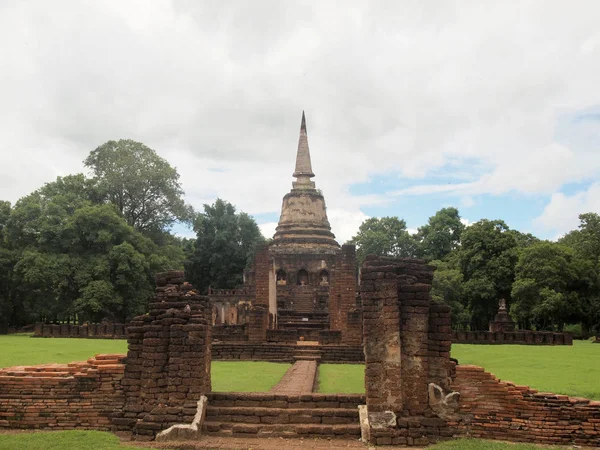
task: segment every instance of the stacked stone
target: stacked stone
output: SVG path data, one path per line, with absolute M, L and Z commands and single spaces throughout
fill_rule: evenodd
M 97 355 L 86 362 L 63 364 L 47 364 L 36 366 L 23 366 L 0 369 L 0 428 L 37 429 L 80 429 L 111 430 L 111 414 L 122 409 L 124 400 L 121 383 L 125 366 L 121 363 L 124 355 Z
M 398 299 L 398 286 L 395 268 L 390 262 L 378 260 L 368 256 L 362 268 L 360 291 L 363 305 L 363 327 L 365 360 L 366 364 L 365 373 L 365 386 L 367 405 L 370 412 L 384 411 L 390 409 L 401 410 L 403 405 L 402 392 L 400 339 L 400 313 Z
M 208 298 L 199 295 L 190 284 L 185 282 L 181 270 L 156 274 L 156 296 L 149 306 L 149 314 L 134 318 L 127 330 L 129 348 L 123 385 L 125 398 L 125 405 L 122 413 L 115 415 L 113 422 L 120 430 L 132 430 L 136 439 L 152 439 L 157 432 L 174 424 L 191 422 L 196 412 L 196 405 L 201 396 L 211 391 L 210 367 L 211 355 L 211 311 Z
M 573 334 L 568 332 L 560 333 L 541 331 L 535 331 L 527 330 L 511 332 L 505 331 L 490 332 L 488 331 L 467 331 L 462 330 L 452 332 L 452 341 L 456 343 L 477 344 L 507 344 L 530 345 L 573 345 Z
M 360 345 L 362 342 L 362 320 L 356 320 L 358 315 L 360 319 L 360 311 L 356 306 L 356 290 L 357 286 L 356 273 L 356 249 L 354 245 L 349 245 L 345 244 L 336 256 L 335 266 L 332 271 L 331 275 L 330 302 L 329 308 L 330 320 L 330 330 L 342 330 L 342 343 L 348 345 Z
M 450 389 L 450 379 L 448 374 L 453 372 L 454 366 L 450 360 L 450 354 L 452 341 L 451 318 L 451 310 L 450 306 L 443 304 L 432 303 L 430 307 L 429 330 L 428 353 L 429 370 L 428 368 L 429 381 L 434 383 L 447 390 Z
M 121 339 L 125 339 L 125 327 L 123 324 L 113 323 L 89 324 L 80 325 L 70 324 L 63 324 L 59 325 L 53 324 L 36 323 L 34 330 L 34 337 L 59 337 L 82 338 Z
M 255 256 L 256 286 L 256 299 L 248 314 L 249 325 L 248 328 L 248 342 L 266 342 L 266 333 L 269 323 L 269 276 L 270 262 L 269 249 L 267 245 L 258 246 Z
M 442 437 L 450 437 L 452 433 L 445 420 L 441 418 L 431 409 L 429 399 L 429 384 L 433 383 L 448 389 L 453 368 L 449 355 L 451 342 L 450 323 L 450 310 L 447 306 L 434 304 L 430 297 L 434 268 L 427 265 L 425 260 L 405 258 L 399 259 L 368 256 L 362 268 L 360 293 L 363 306 L 363 329 L 366 367 L 365 374 L 366 400 L 370 425 L 368 441 L 380 445 L 425 445 Z
M 509 382 L 501 381 L 480 367 L 468 365 L 458 365 L 456 369 L 456 376 L 453 381 L 453 388 L 461 392 L 460 413 L 469 419 L 451 423 L 458 433 L 478 438 L 525 442 L 552 445 L 573 445 L 588 446 L 596 448 L 600 447 L 600 402 L 549 393 L 542 393 L 525 386 L 519 386 Z

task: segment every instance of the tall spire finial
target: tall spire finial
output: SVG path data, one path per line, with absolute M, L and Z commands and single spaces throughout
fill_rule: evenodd
M 300 133 L 297 153 L 295 170 L 293 176 L 297 178 L 297 181 L 293 183 L 294 188 L 314 188 L 314 182 L 310 182 L 310 178 L 314 177 L 312 170 L 310 155 L 307 136 L 305 112 L 303 110 Z
M 307 133 L 306 124 L 305 113 L 303 109 L 302 115 L 301 128 L 301 132 Z

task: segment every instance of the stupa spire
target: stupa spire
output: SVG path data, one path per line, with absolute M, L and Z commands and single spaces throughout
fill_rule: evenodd
M 304 111 L 303 111 L 297 152 L 295 169 L 293 176 L 298 180 L 292 184 L 294 184 L 294 188 L 300 188 L 304 187 L 309 188 L 314 188 L 314 183 L 309 180 L 315 176 L 312 169 L 310 154 L 307 135 L 306 120 Z

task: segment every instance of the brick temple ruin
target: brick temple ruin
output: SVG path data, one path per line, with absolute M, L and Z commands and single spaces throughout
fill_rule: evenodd
M 460 365 L 450 358 L 450 308 L 430 301 L 430 292 L 433 269 L 419 259 L 368 258 L 363 265 L 360 285 L 363 302 L 363 329 L 365 364 L 365 395 L 309 393 L 312 383 L 304 383 L 303 391 L 280 389 L 258 393 L 212 392 L 210 366 L 215 345 L 211 342 L 212 310 L 209 298 L 201 295 L 183 280 L 183 273 L 175 271 L 158 274 L 156 292 L 148 314 L 137 317 L 128 325 L 128 355 L 100 355 L 78 363 L 0 368 L 0 429 L 87 429 L 112 431 L 136 440 L 196 440 L 206 436 L 254 438 L 258 437 L 360 439 L 371 444 L 421 446 L 441 439 L 462 436 L 552 444 L 570 444 L 600 446 L 600 402 L 547 393 L 501 381 L 480 367 Z M 318 359 L 312 359 L 305 373 L 315 372 Z
M 98 355 L 84 362 L 0 368 L 0 429 L 88 429 L 113 431 L 136 440 L 198 440 L 204 436 L 360 439 L 369 444 L 421 446 L 443 439 L 464 436 L 538 443 L 600 446 L 600 402 L 547 393 L 500 380 L 476 366 L 462 365 L 449 356 L 456 334 L 452 332 L 450 307 L 430 300 L 434 269 L 423 260 L 367 256 L 357 277 L 355 248 L 338 245 L 328 223 L 323 195 L 315 188 L 303 115 L 292 190 L 284 197 L 281 217 L 272 244 L 257 249 L 253 268 L 245 274 L 245 286 L 234 290 L 213 290 L 203 297 L 184 278 L 184 272 L 172 271 L 156 274 L 156 290 L 147 314 L 138 316 L 123 328 L 109 324 L 80 328 L 50 325 L 49 336 L 105 337 L 112 332 L 128 336 L 128 355 Z M 294 362 L 283 379 L 267 393 L 212 392 L 211 361 L 219 359 Z M 319 363 L 365 362 L 365 394 L 322 394 L 314 392 Z M 481 332 L 499 342 L 513 336 L 502 304 L 494 330 Z M 38 334 L 47 335 L 43 326 Z
M 277 343 L 295 343 L 300 340 L 354 346 L 360 346 L 362 339 L 360 309 L 360 301 L 357 295 L 357 268 L 355 248 L 349 245 L 340 246 L 331 230 L 327 216 L 324 195 L 315 186 L 307 135 L 306 119 L 303 112 L 291 191 L 284 196 L 278 225 L 270 245 L 259 248 L 256 253 L 253 267 L 244 274 L 244 285 L 238 289 L 210 289 L 209 294 L 214 307 L 215 340 L 234 342 L 246 341 L 254 343 L 270 342 Z

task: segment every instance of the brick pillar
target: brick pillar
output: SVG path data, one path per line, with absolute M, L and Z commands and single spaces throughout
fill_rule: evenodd
M 255 255 L 255 275 L 256 295 L 254 303 L 252 308 L 249 312 L 248 339 L 251 342 L 266 342 L 266 331 L 269 325 L 269 272 L 271 269 L 270 258 L 268 245 L 262 245 L 257 247 Z
M 370 412 L 390 410 L 403 415 L 422 416 L 429 407 L 428 396 L 428 384 L 432 382 L 444 387 L 448 386 L 447 379 L 451 371 L 449 358 L 450 338 L 450 311 L 447 306 L 431 304 L 430 293 L 434 268 L 427 265 L 425 260 L 407 258 L 397 259 L 368 256 L 362 268 L 360 291 L 363 305 L 363 330 L 366 366 L 365 375 L 367 405 Z M 430 317 L 435 319 L 431 324 Z
M 398 289 L 396 277 L 392 267 L 378 264 L 378 260 L 366 260 L 363 266 L 361 276 L 361 294 L 363 305 L 363 327 L 365 362 L 365 379 L 366 401 L 370 413 L 384 410 L 400 411 L 403 405 L 401 376 L 400 325 L 400 312 L 398 306 Z
M 150 305 L 148 314 L 134 318 L 128 327 L 128 352 L 124 376 L 122 383 L 125 399 L 123 411 L 114 415 L 113 423 L 118 430 L 131 430 L 136 439 L 146 440 L 153 439 L 157 432 L 177 423 L 190 423 L 196 411 L 196 404 L 202 395 L 211 392 L 210 364 L 211 360 L 211 309 L 209 299 L 198 294 L 191 285 L 183 281 L 183 273 L 179 270 L 156 274 L 156 294 Z
M 356 249 L 354 245 L 343 245 L 340 253 L 336 254 L 335 264 L 330 277 L 330 298 L 329 303 L 330 325 L 330 329 L 342 331 L 342 343 L 349 345 L 360 345 L 362 341 L 362 322 L 360 319 L 360 312 L 356 307 L 356 295 L 357 285 L 356 272 L 357 268 L 356 255 Z
M 403 391 L 413 393 L 406 399 L 405 407 L 412 414 L 421 414 L 428 406 L 428 382 L 429 363 L 428 354 L 430 301 L 430 293 L 433 276 L 434 268 L 427 265 L 425 261 L 407 258 L 397 262 L 398 280 L 398 296 L 401 307 L 402 323 L 401 327 L 402 351 L 402 379 Z
M 448 374 L 452 369 L 450 359 L 450 354 L 452 341 L 451 318 L 451 307 L 444 304 L 431 303 L 430 309 L 428 350 L 429 360 L 429 369 L 428 367 L 429 382 L 432 382 L 447 390 L 451 389 Z

